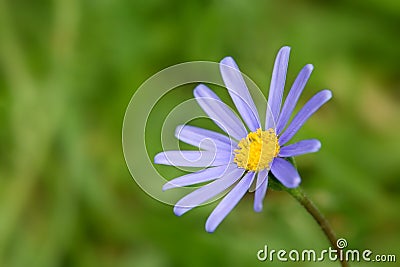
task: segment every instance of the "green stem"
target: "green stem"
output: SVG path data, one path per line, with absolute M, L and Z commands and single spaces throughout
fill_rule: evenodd
M 341 249 L 337 245 L 337 238 L 332 228 L 327 220 L 312 201 L 311 201 L 300 187 L 294 189 L 282 188 L 286 191 L 298 201 L 312 216 L 319 225 L 331 244 L 333 248 L 335 248 L 337 252 L 338 257 L 340 260 L 339 254 Z M 341 267 L 349 267 L 348 263 L 344 258 L 341 262 Z

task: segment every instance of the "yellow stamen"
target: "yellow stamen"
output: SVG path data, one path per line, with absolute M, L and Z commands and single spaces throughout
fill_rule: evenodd
M 278 138 L 274 130 L 271 128 L 263 132 L 260 128 L 254 132 L 250 132 L 247 136 L 240 141 L 238 145 L 238 149 L 234 150 L 235 154 L 234 162 L 236 163 L 239 168 L 242 168 L 248 171 L 259 171 L 265 169 L 270 169 L 270 164 L 274 158 L 279 154 L 280 148 L 278 141 Z

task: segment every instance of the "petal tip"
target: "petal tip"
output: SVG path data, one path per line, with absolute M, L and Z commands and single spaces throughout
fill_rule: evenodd
M 254 205 L 254 211 L 260 213 L 262 211 L 263 207 L 263 205 L 261 204 L 257 204 L 259 205 Z
M 165 152 L 161 152 L 159 153 L 154 156 L 154 160 L 153 160 L 155 164 L 162 164 L 163 160 L 164 158 L 165 160 L 164 153 Z
M 283 46 L 279 51 L 279 53 L 290 53 L 291 47 L 289 46 Z
M 304 68 L 305 68 L 309 71 L 311 72 L 312 70 L 313 72 L 314 66 L 311 64 L 306 64 Z
M 167 182 L 167 183 L 163 185 L 162 190 L 164 192 L 167 190 L 171 189 L 172 187 L 173 189 L 173 185 L 171 183 Z
M 198 98 L 198 97 L 202 97 L 202 96 L 205 92 L 203 91 L 212 91 L 204 84 L 198 84 L 195 88 L 193 92 L 195 97 Z
M 182 130 L 185 126 L 186 125 L 178 125 L 175 129 L 175 133 L 174 133 L 176 138 L 179 139 L 180 134 Z
M 327 100 L 331 99 L 333 95 L 331 90 L 327 89 L 323 90 L 323 91 Z
M 198 92 L 200 90 L 202 90 L 200 89 L 204 87 L 204 84 L 199 84 L 195 87 L 194 92 Z
M 186 211 L 186 210 L 179 206 L 175 206 L 173 210 L 173 211 L 176 216 L 180 216 L 184 214 Z
M 287 185 L 288 188 L 295 188 L 299 186 L 301 182 L 301 178 L 299 177 L 295 177 L 292 182 L 292 183 Z
M 233 57 L 229 56 L 225 57 L 220 61 L 220 64 L 227 65 L 229 66 L 236 65 L 235 61 L 234 61 Z
M 319 151 L 320 150 L 322 145 L 320 141 L 318 140 L 316 140 L 316 142 L 315 151 Z
M 211 225 L 211 222 L 210 224 L 208 220 L 205 225 L 205 228 L 206 232 L 211 233 L 213 233 L 215 231 L 216 227 L 217 226 Z

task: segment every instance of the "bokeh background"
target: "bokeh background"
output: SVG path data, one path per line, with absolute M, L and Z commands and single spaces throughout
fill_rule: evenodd
M 400 4 L 397 0 L 369 1 L 185 1 L 37 0 L 0 0 L 0 266 L 260 266 L 340 266 L 336 263 L 278 263 L 258 262 L 255 253 L 266 245 L 274 249 L 325 249 L 329 244 L 310 216 L 286 193 L 272 191 L 268 193 L 263 212 L 259 214 L 252 211 L 252 195 L 246 196 L 213 235 L 205 232 L 203 224 L 216 203 L 194 210 L 180 218 L 173 214 L 172 207 L 156 201 L 142 191 L 133 180 L 125 164 L 121 142 L 122 124 L 125 110 L 135 90 L 151 75 L 173 64 L 196 60 L 218 61 L 227 55 L 233 56 L 243 71 L 267 92 L 275 54 L 282 45 L 290 45 L 292 49 L 288 75 L 288 85 L 303 65 L 313 62 L 315 69 L 300 102 L 304 103 L 311 95 L 323 88 L 330 88 L 335 96 L 300 131 L 296 138 L 319 138 L 324 145 L 319 153 L 298 157 L 297 162 L 303 179 L 302 186 L 325 214 L 339 236 L 347 239 L 350 248 L 371 249 L 374 253 L 395 254 L 399 261 L 400 142 Z M 160 151 L 159 121 L 153 119 L 154 138 L 148 144 L 150 156 Z M 172 105 L 192 96 L 190 90 L 169 99 Z M 171 167 L 163 172 L 174 172 Z M 396 266 L 395 262 L 384 266 Z

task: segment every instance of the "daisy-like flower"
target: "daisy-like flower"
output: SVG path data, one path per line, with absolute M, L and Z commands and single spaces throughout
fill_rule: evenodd
M 191 167 L 205 167 L 203 170 L 178 177 L 168 182 L 163 186 L 163 190 L 209 182 L 185 196 L 177 202 L 174 208 L 174 213 L 179 216 L 215 197 L 231 188 L 210 215 L 207 220 L 205 228 L 209 232 L 213 232 L 255 182 L 254 210 L 260 213 L 267 189 L 269 171 L 273 174 L 275 178 L 287 188 L 295 188 L 300 184 L 301 179 L 296 169 L 286 158 L 318 151 L 322 145 L 315 139 L 304 140 L 291 144 L 287 144 L 310 116 L 332 97 L 330 90 L 323 90 L 314 95 L 300 110 L 288 124 L 291 115 L 313 69 L 312 65 L 308 64 L 299 73 L 281 109 L 281 106 L 287 71 L 290 47 L 282 47 L 278 53 L 274 67 L 270 87 L 265 125 L 262 127 L 255 105 L 237 65 L 231 56 L 224 58 L 220 63 L 220 71 L 225 85 L 242 120 L 211 90 L 203 84 L 198 85 L 193 92 L 198 103 L 204 111 L 227 135 L 197 127 L 186 125 L 178 126 L 175 134 L 179 140 L 202 149 L 194 151 L 167 151 L 157 154 L 153 160 L 157 164 Z M 204 140 L 211 140 L 211 143 Z

